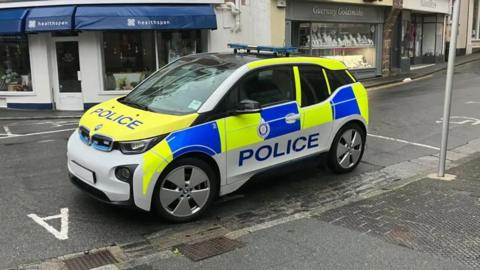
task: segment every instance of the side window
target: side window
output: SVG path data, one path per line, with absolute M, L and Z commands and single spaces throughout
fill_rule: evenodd
M 342 86 L 354 83 L 354 80 L 347 74 L 345 70 L 326 70 L 327 76 L 329 80 L 330 87 L 332 92 L 336 90 L 338 88 Z
M 246 99 L 254 100 L 260 103 L 263 107 L 283 102 L 291 101 L 295 101 L 295 95 L 293 73 L 292 67 L 288 66 L 281 66 L 277 67 L 273 67 L 252 72 L 245 77 L 236 85 L 237 89 L 232 89 L 238 91 L 238 101 Z
M 301 83 L 302 95 L 302 107 L 309 106 L 314 104 L 319 103 L 325 100 L 329 97 L 329 93 L 327 84 L 323 72 L 323 68 L 316 66 L 298 66 L 299 70 Z

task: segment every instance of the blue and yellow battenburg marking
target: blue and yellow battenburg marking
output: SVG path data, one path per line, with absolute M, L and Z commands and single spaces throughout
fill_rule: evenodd
M 263 109 L 260 113 L 224 118 L 171 133 L 161 142 L 144 155 L 143 194 L 147 192 L 153 176 L 156 172 L 161 173 L 170 162 L 183 155 L 191 152 L 202 153 L 212 156 L 288 134 L 304 129 L 313 127 L 356 114 L 360 115 L 368 122 L 368 101 L 366 92 L 361 84 L 355 83 L 337 90 L 330 102 L 319 104 L 306 109 L 318 112 L 312 119 L 307 118 L 303 121 L 297 120 L 290 123 L 286 121 L 285 116 L 290 114 L 294 115 L 300 113 L 296 101 Z M 289 140 L 285 149 L 280 149 L 279 144 L 269 144 L 263 145 L 256 149 L 246 149 L 239 152 L 239 166 L 243 166 L 245 160 L 252 158 L 261 161 L 317 147 L 320 134 L 316 133 L 306 136 L 301 136 Z M 231 132 L 228 141 L 225 139 L 226 125 Z

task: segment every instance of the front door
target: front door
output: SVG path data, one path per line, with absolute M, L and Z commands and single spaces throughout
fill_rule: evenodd
M 296 100 L 293 70 L 291 66 L 277 66 L 254 71 L 242 78 L 232 90 L 228 99 L 232 100 L 234 104 L 246 99 L 259 102 L 262 107 L 262 112 L 230 116 L 225 119 L 227 160 L 227 173 L 230 183 L 247 179 L 253 174 L 261 170 L 295 158 L 301 155 L 301 151 L 305 148 L 304 138 L 299 139 L 301 122 L 298 107 Z
M 83 110 L 83 99 L 81 89 L 78 41 L 56 41 L 55 44 L 54 62 L 57 66 L 55 92 L 56 108 L 59 110 Z

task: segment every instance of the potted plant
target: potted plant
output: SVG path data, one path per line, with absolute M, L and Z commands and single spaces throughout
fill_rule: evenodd
M 4 74 L 5 76 L 5 71 L 3 67 L 4 66 L 0 66 L 0 91 L 6 91 L 7 89 L 7 84 L 3 78 Z
M 8 86 L 8 91 L 16 91 L 17 89 L 19 75 L 15 72 L 10 69 L 7 69 L 4 75 L 1 76 L 0 79 L 5 82 Z

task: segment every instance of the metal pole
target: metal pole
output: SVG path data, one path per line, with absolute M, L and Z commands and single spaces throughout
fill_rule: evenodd
M 475 38 L 476 39 L 478 40 L 480 37 L 480 0 L 475 0 L 476 2 L 477 9 L 476 24 L 475 23 L 476 28 Z
M 439 163 L 438 170 L 438 177 L 444 177 L 445 173 L 445 166 L 447 151 L 448 142 L 449 124 L 450 115 L 451 107 L 451 102 L 453 81 L 456 53 L 457 34 L 458 32 L 459 18 L 460 4 L 461 0 L 454 0 L 453 6 L 452 25 L 450 41 L 447 72 L 444 105 L 441 146 Z

